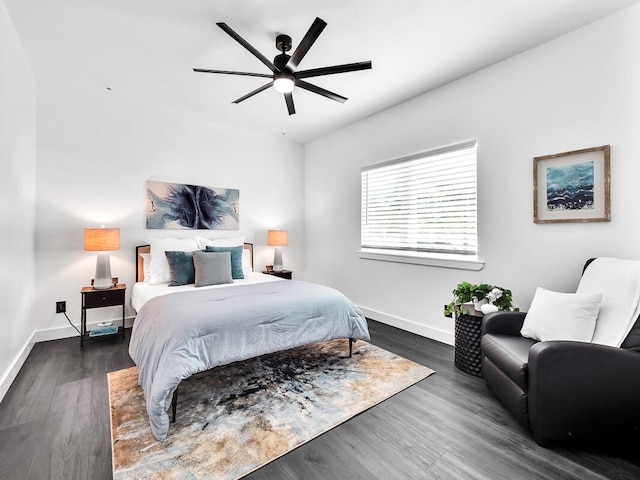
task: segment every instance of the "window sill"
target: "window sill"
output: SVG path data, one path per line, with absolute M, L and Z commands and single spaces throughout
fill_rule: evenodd
M 369 249 L 363 249 L 358 251 L 359 257 L 363 259 L 401 263 L 432 266 L 444 268 L 478 271 L 484 267 L 484 261 L 455 255 L 447 255 L 429 254 L 413 252 L 396 251 Z

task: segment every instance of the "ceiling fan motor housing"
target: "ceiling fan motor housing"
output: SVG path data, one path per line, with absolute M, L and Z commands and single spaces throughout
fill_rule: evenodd
M 292 43 L 291 37 L 285 34 L 280 34 L 276 36 L 276 48 L 283 53 L 289 51 L 291 49 Z
M 290 56 L 284 53 L 275 56 L 274 58 L 274 62 L 273 62 L 276 67 L 276 68 L 282 72 L 286 71 L 290 73 L 292 72 L 289 69 L 285 69 L 286 66 L 289 60 Z

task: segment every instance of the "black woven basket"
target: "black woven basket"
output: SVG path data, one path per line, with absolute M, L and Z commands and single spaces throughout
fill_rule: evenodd
M 482 316 L 460 315 L 456 315 L 455 322 L 455 357 L 454 362 L 456 367 L 464 372 L 475 376 L 482 377 L 481 352 L 480 344 L 481 338 L 481 328 Z

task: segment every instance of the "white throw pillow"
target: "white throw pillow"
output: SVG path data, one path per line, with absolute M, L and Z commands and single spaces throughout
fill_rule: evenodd
M 559 340 L 568 340 L 586 342 L 591 342 L 594 332 L 599 309 L 602 299 L 602 294 L 598 293 L 586 294 L 575 294 L 554 292 L 537 287 L 534 298 L 525 318 L 521 331 L 522 336 L 542 341 Z
M 149 284 L 159 284 L 170 282 L 170 270 L 169 265 L 164 251 L 193 251 L 198 250 L 198 244 L 194 238 L 179 239 L 173 238 L 156 239 L 152 238 L 149 241 L 151 247 L 150 252 L 151 257 L 149 270 L 150 276 Z
M 143 261 L 143 281 L 147 283 L 150 282 L 150 265 L 151 257 L 150 253 L 141 253 L 139 254 Z
M 200 236 L 195 236 L 199 249 L 206 250 L 206 246 L 227 247 L 243 246 L 245 240 L 244 236 L 232 238 L 208 239 Z
M 243 275 L 246 277 L 249 273 L 253 271 L 251 264 L 251 253 L 247 248 L 243 249 L 242 261 L 242 265 Z

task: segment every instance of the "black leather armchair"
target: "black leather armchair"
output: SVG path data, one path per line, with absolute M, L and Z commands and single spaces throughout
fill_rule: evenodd
M 557 441 L 586 443 L 620 441 L 640 442 L 640 318 L 635 324 L 620 348 L 573 341 L 554 341 L 538 342 L 521 336 L 520 332 L 526 312 L 496 312 L 483 317 L 481 342 L 483 375 L 488 386 L 516 418 L 531 429 L 536 443 L 545 446 Z

